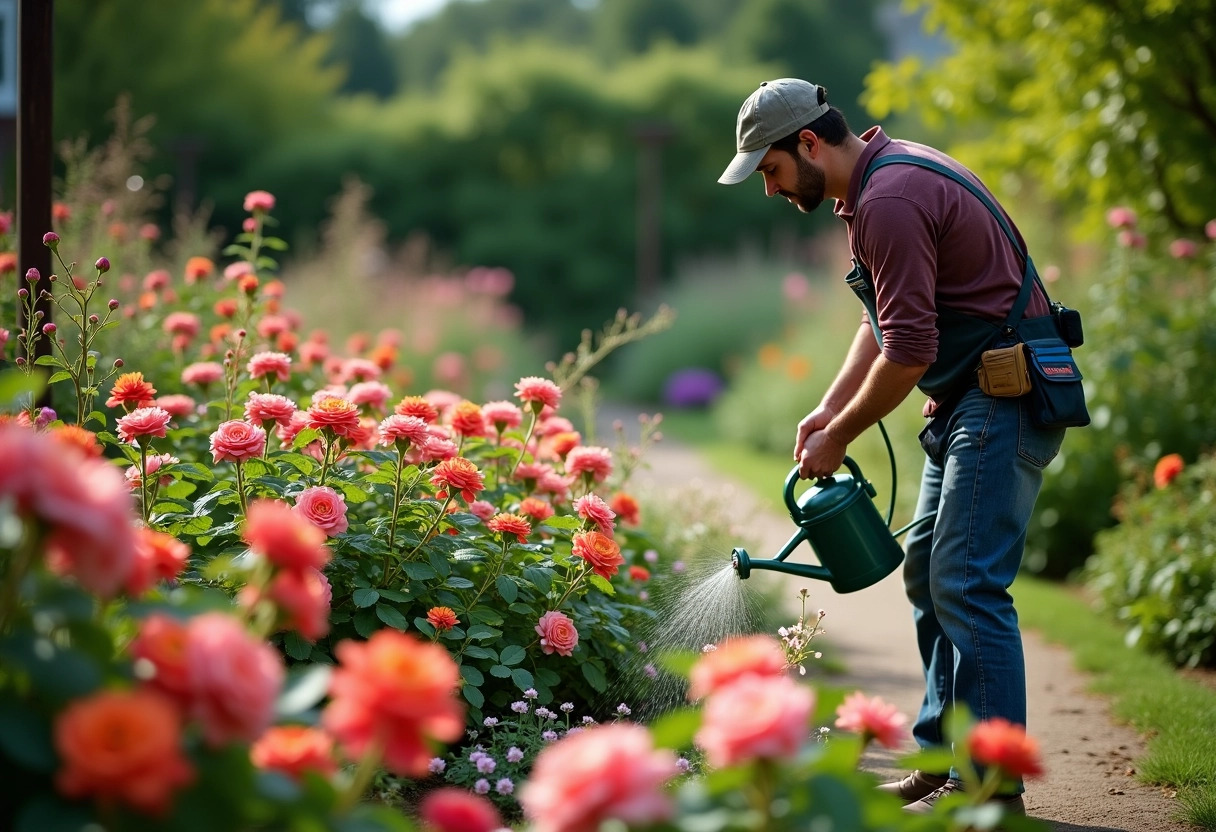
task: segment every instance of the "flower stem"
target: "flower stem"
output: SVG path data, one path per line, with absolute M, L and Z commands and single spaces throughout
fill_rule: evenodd
M 393 491 L 393 504 L 390 523 L 390 531 L 388 539 L 388 550 L 386 554 L 383 572 L 386 578 L 389 572 L 392 554 L 395 542 L 395 536 L 401 504 L 401 482 L 404 465 L 404 455 L 399 452 L 396 461 Z
M 533 434 L 539 419 L 539 414 L 537 410 L 531 410 L 532 417 L 529 426 L 521 447 L 520 453 L 510 471 L 508 478 L 514 476 L 515 472 L 522 461 L 527 451 L 527 447 Z
M 247 504 L 244 486 L 243 470 L 243 466 L 241 462 L 235 462 L 236 471 L 237 489 L 242 516 L 247 516 Z
M 140 455 L 140 475 L 141 497 L 141 508 L 142 518 L 145 526 L 150 526 L 149 521 L 150 513 L 147 476 L 147 447 L 145 441 L 139 441 Z M 238 483 L 239 481 L 239 465 L 238 467 Z
M 383 752 L 384 742 L 378 735 L 370 744 L 359 761 L 353 777 L 347 787 L 338 798 L 336 808 L 339 813 L 344 813 L 350 810 L 356 804 L 363 795 L 375 774 Z

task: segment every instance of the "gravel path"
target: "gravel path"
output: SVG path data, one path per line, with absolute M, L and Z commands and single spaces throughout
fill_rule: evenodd
M 1194 828 L 1172 819 L 1176 807 L 1171 795 L 1135 780 L 1134 761 L 1144 753 L 1144 740 L 1131 728 L 1112 721 L 1106 701 L 1086 691 L 1087 678 L 1073 667 L 1070 654 L 1031 631 L 1024 633 L 1029 697 L 1028 731 L 1039 741 L 1048 774 L 1029 783 L 1025 798 L 1029 815 L 1051 822 L 1056 832 L 1186 832 Z M 910 610 L 898 571 L 876 585 L 858 592 L 839 596 L 826 583 L 773 573 L 755 573 L 749 580 L 779 581 L 791 601 L 791 622 L 797 619 L 797 593 L 805 586 L 811 594 L 808 609 L 825 608 L 825 634 L 815 641 L 824 654 L 845 664 L 845 673 L 826 680 L 833 687 L 861 689 L 871 695 L 880 695 L 911 718 L 918 708 L 923 691 Z M 759 544 L 752 557 L 772 557 L 797 529 L 789 517 L 760 508 L 742 486 L 713 471 L 691 449 L 666 439 L 646 451 L 646 467 L 634 475 L 634 491 L 666 493 L 690 487 L 729 494 L 752 543 Z M 893 763 L 895 754 L 881 749 L 866 754 L 862 766 L 884 777 L 900 773 Z M 626 426 L 637 424 L 638 409 L 611 406 L 600 413 L 605 425 L 618 418 Z M 814 557 L 808 546 L 803 557 Z M 602 441 L 612 434 L 601 430 Z

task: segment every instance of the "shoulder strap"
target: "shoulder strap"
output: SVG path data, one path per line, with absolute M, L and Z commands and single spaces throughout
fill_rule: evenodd
M 999 211 L 993 201 L 983 190 L 954 170 L 936 161 L 908 154 L 889 154 L 873 158 L 864 172 L 859 192 L 863 192 L 870 177 L 878 168 L 893 164 L 909 164 L 934 171 L 955 181 L 975 196 L 991 212 L 1015 251 L 1025 263 L 1021 287 L 1005 323 L 1006 327 L 1016 326 L 1030 301 L 1032 284 L 1037 284 L 1050 305 L 1050 299 L 1027 250 L 1021 245 L 1004 215 Z

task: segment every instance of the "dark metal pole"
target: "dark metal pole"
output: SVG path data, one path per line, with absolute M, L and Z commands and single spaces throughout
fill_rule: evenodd
M 42 290 L 51 291 L 52 254 L 42 241 L 43 234 L 51 230 L 52 204 L 53 142 L 52 138 L 53 0 L 19 0 L 18 23 L 17 189 L 18 195 L 16 218 L 17 229 L 18 279 L 37 300 L 35 309 L 43 312 L 43 319 L 30 322 L 22 305 L 19 326 L 24 329 L 34 325 L 41 326 L 51 321 L 50 299 L 41 297 Z M 33 356 L 24 356 L 29 362 L 51 352 L 50 340 L 45 337 L 39 340 Z M 37 268 L 41 279 L 34 285 L 27 284 L 24 277 L 29 268 Z

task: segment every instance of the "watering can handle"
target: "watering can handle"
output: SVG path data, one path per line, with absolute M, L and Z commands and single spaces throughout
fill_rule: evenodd
M 785 503 L 793 519 L 798 523 L 798 517 L 801 512 L 794 495 L 794 488 L 801 479 L 800 466 L 795 465 L 788 475 L 785 483 L 784 494 Z M 852 458 L 846 455 L 843 461 L 844 466 L 848 468 L 855 480 L 859 482 L 864 482 L 864 478 L 858 465 Z M 829 478 L 817 478 L 816 483 L 821 481 Z

